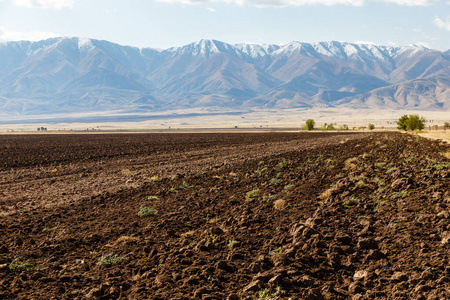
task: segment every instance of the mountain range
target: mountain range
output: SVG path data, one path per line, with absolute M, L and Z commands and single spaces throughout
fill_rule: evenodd
M 215 107 L 235 109 L 339 107 L 362 109 L 387 108 L 391 109 L 450 110 L 450 51 L 439 51 L 416 45 L 400 47 L 348 43 L 335 41 L 315 43 L 292 42 L 284 45 L 230 44 L 214 40 L 202 40 L 180 47 L 169 48 L 164 50 L 126 46 L 100 40 L 63 37 L 34 42 L 26 41 L 0 43 L 0 115 L 20 115 L 117 111 L 124 112 L 143 112 L 202 107 Z

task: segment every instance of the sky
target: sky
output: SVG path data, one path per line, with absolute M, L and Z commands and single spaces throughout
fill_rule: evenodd
M 214 39 L 229 43 L 285 44 L 294 41 L 314 43 L 324 41 L 338 41 L 398 46 L 417 44 L 433 49 L 446 50 L 450 49 L 450 0 L 0 0 L 0 42 L 23 40 L 38 40 L 61 36 L 82 37 L 105 40 L 125 45 L 163 49 L 181 46 L 202 39 Z

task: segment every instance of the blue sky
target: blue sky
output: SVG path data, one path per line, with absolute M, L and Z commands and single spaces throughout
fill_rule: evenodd
M 411 44 L 421 44 L 434 49 L 445 50 L 450 49 L 450 0 L 157 0 L 0 0 L 0 42 L 15 40 L 37 40 L 58 36 L 74 36 L 108 40 L 116 43 L 141 47 L 165 48 L 184 45 L 200 39 L 215 39 L 230 43 L 266 43 L 283 44 L 293 41 L 310 42 L 331 41 L 329 40 L 399 46 Z

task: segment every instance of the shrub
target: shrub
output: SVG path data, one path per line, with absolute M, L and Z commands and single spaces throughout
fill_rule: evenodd
M 450 130 L 450 123 L 449 122 L 445 122 L 444 125 L 445 128 L 449 128 Z
M 333 124 L 329 124 L 326 126 L 326 130 L 335 130 L 335 126 L 334 128 Z
M 305 128 L 307 130 L 313 130 L 315 126 L 315 121 L 312 119 L 308 119 L 305 123 L 304 129 Z
M 373 124 L 369 124 L 368 126 L 369 130 L 371 130 L 375 129 L 375 125 Z

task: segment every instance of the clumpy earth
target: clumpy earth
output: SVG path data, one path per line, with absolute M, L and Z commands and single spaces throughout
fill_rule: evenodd
M 450 146 L 446 143 L 400 133 L 243 133 L 197 134 L 46 135 L 20 136 L 0 136 L 0 299 L 450 299 Z

